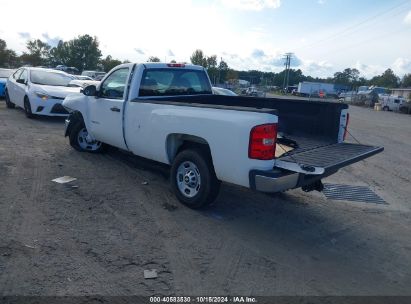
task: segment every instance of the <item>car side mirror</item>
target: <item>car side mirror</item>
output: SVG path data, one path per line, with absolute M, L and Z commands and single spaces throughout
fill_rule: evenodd
M 26 84 L 25 80 L 23 79 L 17 79 L 16 82 L 22 84 Z
M 86 86 L 83 90 L 83 94 L 87 96 L 96 96 L 97 92 L 97 89 L 95 85 L 90 85 Z

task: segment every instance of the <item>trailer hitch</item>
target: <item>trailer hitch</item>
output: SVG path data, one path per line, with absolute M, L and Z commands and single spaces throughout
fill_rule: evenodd
M 303 186 L 302 185 L 302 189 L 304 192 L 308 192 L 313 191 L 315 190 L 319 192 L 323 191 L 324 187 L 324 186 L 321 180 L 318 180 L 313 183 Z

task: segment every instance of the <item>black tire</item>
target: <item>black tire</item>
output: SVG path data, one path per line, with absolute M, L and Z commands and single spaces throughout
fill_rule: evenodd
M 173 162 L 171 170 L 171 179 L 170 177 L 171 186 L 178 200 L 189 208 L 196 209 L 204 208 L 214 202 L 219 192 L 221 182 L 216 177 L 210 154 L 206 149 L 196 148 L 190 148 L 179 152 Z M 197 189 L 195 189 L 196 194 L 194 196 L 190 197 L 183 193 L 184 191 L 180 190 L 178 181 L 179 179 L 181 184 L 185 179 L 187 174 L 183 175 L 182 173 L 178 178 L 178 171 L 180 166 L 184 166 L 188 161 L 195 165 L 198 170 L 200 180 L 200 184 Z
M 81 139 L 79 138 L 79 134 L 83 129 L 87 130 L 83 121 L 76 121 L 78 122 L 74 122 L 74 124 L 71 128 L 69 136 L 70 145 L 76 150 L 80 152 L 100 153 L 104 151 L 105 147 L 104 143 L 100 143 L 100 145 L 97 149 L 93 149 L 93 144 L 91 144 L 86 148 L 82 147 L 81 142 L 80 144 Z
M 24 110 L 26 117 L 30 119 L 34 118 L 34 114 L 32 112 L 31 105 L 27 97 L 25 97 L 24 102 Z
M 384 106 L 383 109 L 383 111 L 389 111 L 389 110 L 388 106 Z
M 11 102 L 7 89 L 5 92 L 5 99 L 7 108 L 11 109 L 15 108 L 15 104 Z

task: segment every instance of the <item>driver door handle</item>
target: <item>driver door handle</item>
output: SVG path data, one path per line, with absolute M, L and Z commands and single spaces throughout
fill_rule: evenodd
M 116 112 L 120 112 L 120 109 L 116 107 L 112 107 L 111 109 L 110 107 L 110 110 Z

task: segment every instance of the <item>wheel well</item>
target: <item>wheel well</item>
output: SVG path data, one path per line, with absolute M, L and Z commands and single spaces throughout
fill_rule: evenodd
M 72 129 L 73 125 L 79 121 L 84 121 L 84 119 L 81 113 L 77 111 L 70 113 L 70 123 L 66 131 L 65 136 L 68 136 L 70 133 Z
M 84 121 L 84 119 L 81 113 L 82 112 L 76 111 L 73 112 L 69 115 L 72 117 L 73 121 Z
M 207 152 L 210 157 L 212 156 L 209 144 L 206 140 L 200 137 L 192 135 L 184 134 L 171 134 L 167 136 L 166 145 L 166 149 L 169 163 L 172 163 L 176 155 L 180 152 L 186 149 L 191 148 L 199 148 Z

